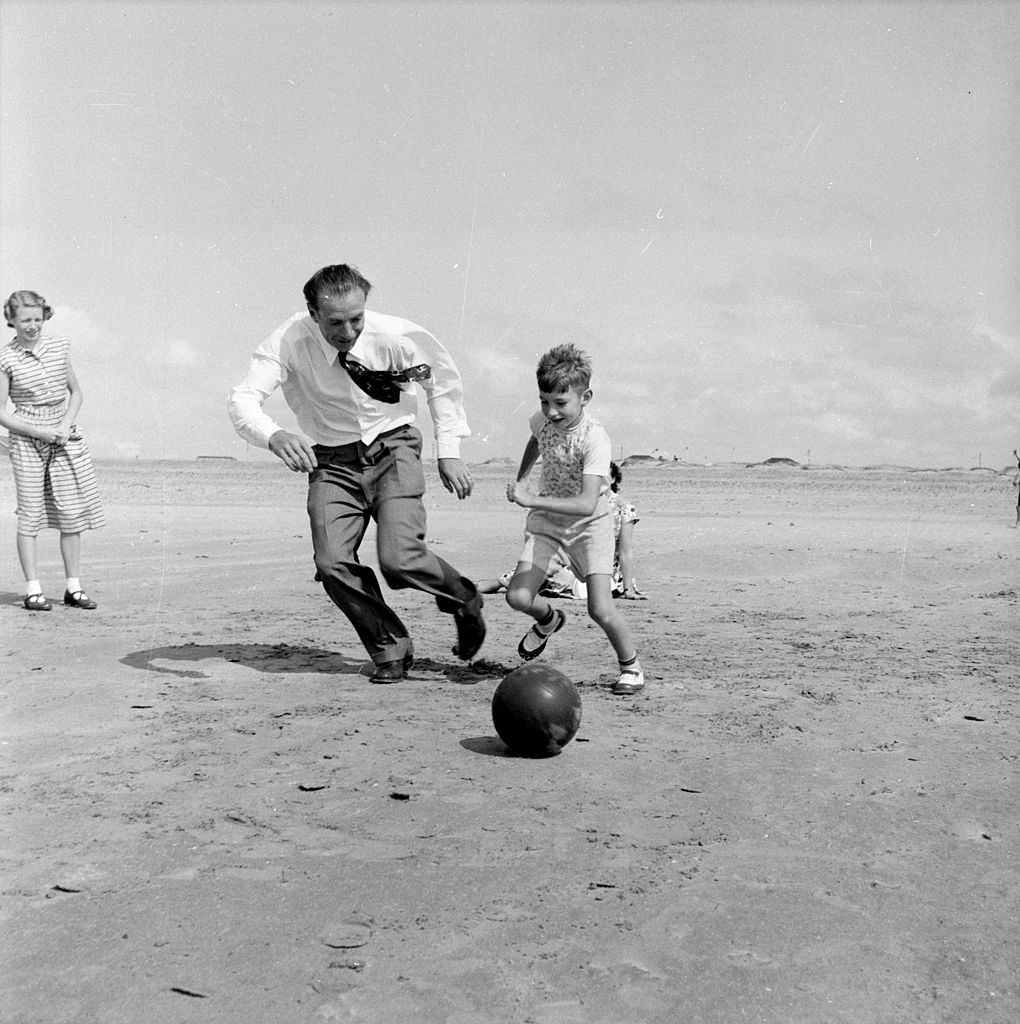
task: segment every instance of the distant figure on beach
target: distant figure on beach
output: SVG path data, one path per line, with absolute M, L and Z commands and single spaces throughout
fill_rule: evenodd
M 624 500 L 619 493 L 623 478 L 622 470 L 614 461 L 611 465 L 611 491 L 609 502 L 612 511 L 615 542 L 615 555 L 612 587 L 614 596 L 618 596 L 628 600 L 648 600 L 638 588 L 636 580 L 636 561 L 634 537 L 635 527 L 640 518 L 634 505 Z
M 0 351 L 0 424 L 10 431 L 10 453 L 17 495 L 17 550 L 25 581 L 24 607 L 30 611 L 52 611 L 52 606 L 43 593 L 38 570 L 38 535 L 43 528 L 58 529 L 66 582 L 63 602 L 70 607 L 91 610 L 98 606 L 82 588 L 80 581 L 81 533 L 106 524 L 89 447 L 74 425 L 84 397 L 70 360 L 69 340 L 42 333 L 44 325 L 52 316 L 52 309 L 40 294 L 23 289 L 10 295 L 4 306 L 5 323 L 15 330 L 15 338 Z
M 634 506 L 623 499 L 618 492 L 623 479 L 621 467 L 615 461 L 610 463 L 611 489 L 609 503 L 613 518 L 615 553 L 611 589 L 613 597 L 629 600 L 648 600 L 638 588 L 635 577 L 634 526 L 641 520 Z M 550 572 L 539 591 L 540 596 L 582 600 L 587 598 L 587 584 L 575 576 L 566 562 L 557 557 L 551 563 Z M 508 571 L 499 577 L 478 580 L 478 588 L 483 594 L 505 592 L 514 571 Z
M 415 428 L 417 401 L 412 385 L 417 382 L 425 391 L 435 430 L 440 480 L 460 500 L 472 494 L 472 476 L 460 456 L 460 439 L 470 433 L 463 410 L 461 376 L 450 354 L 430 333 L 411 321 L 365 309 L 371 285 L 355 267 L 343 264 L 321 268 L 304 286 L 306 309 L 287 320 L 255 350 L 246 378 L 229 393 L 229 415 L 238 434 L 249 443 L 272 451 L 291 471 L 309 473 L 307 508 L 310 519 L 316 576 L 331 599 L 350 620 L 374 664 L 372 683 L 398 683 L 413 666 L 414 646 L 406 626 L 386 602 L 373 569 L 361 563 L 357 555 L 370 519 L 376 522 L 379 567 L 387 583 L 395 589 L 412 587 L 434 596 L 439 609 L 454 616 L 458 640 L 453 652 L 467 662 L 476 655 L 486 637 L 481 597 L 475 585 L 427 548 L 421 433 Z M 261 407 L 279 387 L 305 436 L 281 429 Z
M 587 607 L 590 618 L 603 629 L 619 660 L 619 676 L 612 690 L 617 694 L 634 694 L 644 688 L 643 671 L 626 622 L 612 600 L 611 585 L 615 546 L 612 513 L 609 506 L 611 445 L 608 433 L 586 410 L 592 396 L 590 385 L 592 370 L 589 358 L 572 344 L 554 346 L 540 358 L 536 373 L 541 408 L 529 419 L 530 433 L 515 482 L 507 484 L 507 500 L 529 510 L 525 528 L 525 543 L 505 597 L 510 606 L 535 620 L 517 647 L 521 659 L 532 660 L 543 652 L 551 636 L 563 627 L 566 616 L 539 593 L 555 559 L 564 560 L 587 586 Z M 541 455 L 539 494 L 531 493 L 524 481 Z
M 1014 528 L 1020 527 L 1020 455 L 1015 448 L 1013 452 L 1014 457 L 1017 461 L 1017 471 L 1013 480 L 1013 486 L 1018 490 L 1016 512 L 1016 520 L 1014 524 Z

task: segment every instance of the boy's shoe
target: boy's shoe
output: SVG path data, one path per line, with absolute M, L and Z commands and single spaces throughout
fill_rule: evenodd
M 72 593 L 66 590 L 63 598 L 64 604 L 73 607 L 77 607 L 83 609 L 91 610 L 97 608 L 97 603 L 89 597 L 85 592 L 79 590 Z
M 642 669 L 638 666 L 634 666 L 621 669 L 620 677 L 613 687 L 612 692 L 618 695 L 631 695 L 643 690 L 645 683 Z
M 42 593 L 27 595 L 24 599 L 24 606 L 27 610 L 34 611 L 52 611 L 52 606 Z
M 554 617 L 553 624 L 546 630 L 542 630 L 536 622 L 520 641 L 518 647 L 518 654 L 524 661 L 529 661 L 539 656 L 545 648 L 550 637 L 564 626 L 566 618 L 565 614 L 559 609 L 553 609 Z

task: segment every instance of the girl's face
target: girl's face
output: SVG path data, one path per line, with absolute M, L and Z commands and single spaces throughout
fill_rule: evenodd
M 16 332 L 16 336 L 19 341 L 30 346 L 40 338 L 44 319 L 42 307 L 22 306 L 16 310 L 13 320 L 13 326 Z

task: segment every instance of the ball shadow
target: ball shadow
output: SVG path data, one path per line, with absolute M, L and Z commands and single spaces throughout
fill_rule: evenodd
M 487 756 L 498 757 L 511 757 L 515 756 L 505 744 L 497 736 L 481 736 L 462 739 L 460 745 L 471 752 Z
M 530 753 L 514 750 L 508 747 L 502 740 L 495 736 L 468 737 L 459 742 L 462 747 L 472 752 L 486 756 L 525 760 L 545 760 L 558 755 L 561 751 L 556 751 L 537 753 Z

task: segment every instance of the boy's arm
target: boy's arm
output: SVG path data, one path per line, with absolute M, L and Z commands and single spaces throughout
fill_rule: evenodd
M 538 457 L 539 451 L 538 440 L 533 436 L 531 436 L 526 446 L 516 478 L 518 482 L 522 481 L 530 472 L 534 465 Z
M 583 474 L 582 490 L 579 494 L 563 497 L 534 495 L 515 484 L 508 485 L 507 492 L 508 500 L 526 508 L 540 509 L 545 511 L 581 517 L 591 516 L 595 511 L 604 481 L 603 476 L 591 474 Z
M 523 482 L 535 464 L 539 454 L 539 446 L 536 438 L 532 435 L 526 445 L 517 474 L 516 480 L 507 484 L 506 489 L 507 501 L 521 503 L 518 499 L 518 495 L 525 495 L 527 490 Z

